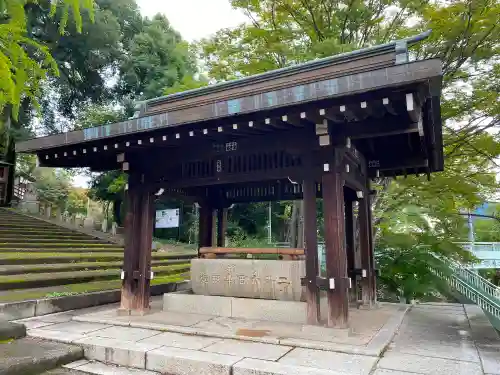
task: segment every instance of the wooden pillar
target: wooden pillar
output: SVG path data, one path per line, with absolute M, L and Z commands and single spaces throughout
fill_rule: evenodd
M 150 296 L 151 256 L 152 236 L 153 232 L 154 198 L 152 194 L 135 181 L 132 175 L 129 180 L 130 186 L 126 194 L 128 205 L 128 210 L 125 221 L 125 242 L 120 310 L 130 313 L 133 309 L 139 312 L 146 312 L 149 308 Z
M 212 207 L 205 203 L 199 208 L 199 247 L 212 247 L 213 225 L 213 212 Z
M 142 313 L 147 312 L 150 308 L 150 294 L 151 272 L 151 257 L 154 223 L 154 195 L 148 191 L 141 191 L 140 196 L 141 196 L 140 207 L 140 223 L 138 231 L 139 236 L 137 241 L 138 249 L 137 249 L 139 260 L 139 267 L 135 272 L 134 279 L 137 279 L 138 289 L 135 296 L 136 300 L 136 309 Z
M 352 273 L 355 268 L 355 240 L 354 223 L 353 204 L 353 200 L 346 200 L 344 205 L 345 211 L 345 234 L 346 242 L 347 264 L 348 271 Z M 357 302 L 356 277 L 352 275 L 351 280 L 351 284 L 352 286 L 350 290 L 349 297 L 350 302 Z
M 124 230 L 125 236 L 124 257 L 122 271 L 121 304 L 119 309 L 125 312 L 129 312 L 134 309 L 135 304 L 134 296 L 136 292 L 136 284 L 133 275 L 134 270 L 139 266 L 136 248 L 136 242 L 139 238 L 136 234 L 137 227 L 139 223 L 139 218 L 138 214 L 140 201 L 137 192 L 130 189 L 126 191 L 127 212 L 124 225 L 126 230 Z
M 219 208 L 217 211 L 217 246 L 220 247 L 225 247 L 227 226 L 227 215 L 228 213 L 227 208 Z
M 377 276 L 375 270 L 374 244 L 373 235 L 373 220 L 372 215 L 371 196 L 367 193 L 368 218 L 368 232 L 370 255 L 371 277 L 371 287 L 372 291 L 371 296 L 373 305 L 377 303 L 377 295 L 376 280 Z
M 348 325 L 348 297 L 349 281 L 347 275 L 347 258 L 344 240 L 344 212 L 343 181 L 341 173 L 336 166 L 337 160 L 329 164 L 326 172 L 323 176 L 322 182 L 324 213 L 324 232 L 326 251 L 326 271 L 328 286 L 327 294 L 328 304 L 328 310 L 327 314 L 329 327 L 346 328 Z
M 318 324 L 320 320 L 319 290 L 317 284 L 317 278 L 319 274 L 317 239 L 316 194 L 316 182 L 312 179 L 303 180 L 303 195 L 304 217 L 304 232 L 306 264 L 306 274 L 305 278 L 306 284 L 307 322 L 307 324 L 314 325 Z
M 370 246 L 371 248 L 369 217 L 369 198 L 366 191 L 362 193 L 365 195 L 359 202 L 360 245 L 361 253 L 361 266 L 365 274 L 363 275 L 361 280 L 362 300 L 364 305 L 371 305 L 373 298 L 372 294 L 373 290 L 372 283 L 372 276 L 373 268 L 371 258 L 371 253 Z

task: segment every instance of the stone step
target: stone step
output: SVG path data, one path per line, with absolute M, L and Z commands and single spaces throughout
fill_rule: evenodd
M 0 320 L 0 342 L 8 341 L 9 340 L 22 338 L 26 336 L 26 328 L 24 325 L 10 322 L 6 321 Z
M 84 240 L 71 242 L 62 240 L 58 242 L 46 242 L 42 243 L 38 242 L 27 242 L 22 240 L 18 238 L 16 242 L 5 242 L 3 238 L 0 238 L 0 252 L 3 249 L 10 249 L 17 248 L 21 249 L 40 248 L 53 249 L 76 248 L 86 248 L 91 249 L 95 248 L 100 249 L 104 249 L 123 250 L 123 247 L 119 246 L 115 244 L 106 243 L 98 241 L 96 242 L 88 241 Z
M 57 251 L 57 250 L 38 252 L 7 252 L 0 250 L 0 264 L 4 265 L 35 264 L 58 263 L 69 263 L 93 261 L 117 261 L 123 259 L 123 250 L 107 252 L 99 252 L 92 249 L 85 249 L 83 253 L 78 251 L 70 252 L 66 249 L 61 249 Z M 163 252 L 156 252 L 152 254 L 152 259 L 158 260 L 163 259 L 183 259 L 187 260 L 192 258 L 194 254 L 178 254 Z
M 4 265 L 0 265 L 0 275 L 10 275 L 42 273 L 55 272 L 61 272 L 106 269 L 122 269 L 124 263 L 120 261 L 116 261 L 114 262 L 91 262 L 51 264 L 40 264 Z M 187 260 L 160 260 L 152 260 L 152 266 L 162 266 L 187 263 Z
M 39 374 L 45 371 L 53 369 L 65 364 L 73 362 L 83 357 L 83 351 L 81 347 L 77 346 L 31 338 L 25 338 L 0 345 L 0 375 L 16 375 Z
M 347 373 L 333 370 L 336 364 L 332 363 L 332 369 L 319 368 L 300 365 L 286 364 L 271 360 L 256 359 L 251 356 L 262 355 L 266 350 L 266 346 L 273 347 L 272 345 L 249 343 L 246 350 L 234 355 L 220 353 L 166 346 L 157 347 L 153 345 L 139 342 L 134 343 L 121 340 L 109 339 L 101 337 L 88 337 L 74 342 L 84 347 L 85 359 L 64 366 L 64 368 L 92 374 L 109 375 L 131 374 L 146 375 L 166 374 L 173 375 L 314 375 L 338 375 Z M 356 373 L 368 373 L 370 366 L 364 366 L 363 372 L 360 368 L 356 368 Z M 196 341 L 196 337 L 187 336 L 192 342 Z M 260 346 L 260 349 L 249 349 L 253 345 Z M 321 355 L 322 351 L 318 351 L 317 355 Z
M 103 362 L 84 360 L 80 360 L 66 365 L 61 369 L 51 371 L 43 374 L 44 375 L 82 375 L 86 374 L 107 375 L 160 375 L 159 373 L 150 371 L 102 363 Z
M 27 288 L 55 286 L 65 284 L 83 283 L 92 281 L 120 279 L 120 269 L 105 269 L 103 270 L 90 270 L 63 272 L 41 273 L 14 275 L 4 275 L 0 276 L 0 290 L 22 289 Z M 153 266 L 153 272 L 158 276 L 174 275 L 184 273 L 189 271 L 189 263 L 182 264 L 161 266 Z
M 66 244 L 75 243 L 86 243 L 90 244 L 95 243 L 104 244 L 108 245 L 109 243 L 101 240 L 88 237 L 84 237 L 76 238 L 60 236 L 58 237 L 49 238 L 42 236 L 31 236 L 24 238 L 20 238 L 17 236 L 0 236 L 0 243 L 14 243 L 18 242 L 27 243 L 49 243 L 47 244 L 56 243 L 62 243 Z

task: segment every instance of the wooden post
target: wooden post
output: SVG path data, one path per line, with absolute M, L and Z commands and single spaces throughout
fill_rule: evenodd
M 139 218 L 138 213 L 140 204 L 138 195 L 135 189 L 130 189 L 126 191 L 126 197 L 128 210 L 125 219 L 125 239 L 124 256 L 122 272 L 121 302 L 120 309 L 128 313 L 134 309 L 134 296 L 136 292 L 136 284 L 132 274 L 138 265 L 138 261 L 136 249 L 136 242 L 139 238 L 136 234 L 136 229 L 138 225 Z
M 354 225 L 353 204 L 353 200 L 346 200 L 344 205 L 345 211 L 345 231 L 346 243 L 347 261 L 347 265 L 348 271 L 352 272 L 355 268 L 355 240 Z M 356 281 L 356 277 L 352 277 L 351 280 L 352 284 L 352 288 L 350 289 L 349 298 L 351 302 L 357 302 Z
M 225 247 L 225 243 L 227 227 L 227 215 L 228 213 L 227 208 L 219 208 L 217 212 L 217 247 Z
M 371 262 L 370 239 L 369 211 L 368 213 L 369 207 L 367 192 L 365 190 L 364 196 L 359 202 L 359 212 L 360 234 L 361 264 L 362 269 L 367 273 L 362 277 L 361 282 L 362 298 L 363 304 L 371 306 L 372 301 L 372 276 L 373 268 Z
M 317 240 L 316 195 L 316 182 L 312 179 L 303 180 L 303 194 L 304 216 L 304 230 L 306 265 L 306 292 L 307 314 L 307 324 L 314 325 L 318 324 L 320 320 L 320 303 L 319 292 L 316 280 L 319 275 Z
M 207 203 L 203 203 L 199 210 L 199 247 L 213 247 L 212 241 L 213 229 L 213 211 L 211 207 Z
M 140 224 L 138 227 L 138 232 L 139 236 L 138 241 L 138 248 L 139 266 L 135 276 L 137 276 L 138 282 L 138 289 L 136 295 L 136 309 L 141 313 L 147 312 L 150 308 L 150 293 L 151 271 L 151 257 L 154 223 L 154 195 L 148 191 L 141 191 L 140 193 L 141 199 L 139 209 L 140 207 Z
M 335 162 L 329 164 L 326 172 L 323 176 L 322 182 L 324 213 L 324 232 L 326 251 L 326 272 L 329 288 L 327 292 L 328 304 L 328 310 L 327 314 L 329 327 L 345 328 L 348 326 L 348 295 L 349 281 L 347 277 L 347 258 L 344 240 L 344 220 L 343 213 L 344 205 L 342 176 L 337 166 L 337 159 Z
M 375 270 L 374 246 L 373 233 L 373 224 L 372 213 L 371 198 L 367 191 L 367 198 L 368 220 L 368 232 L 370 255 L 371 277 L 371 287 L 372 291 L 371 293 L 372 303 L 375 304 L 377 303 L 377 297 L 376 278 L 377 278 Z M 368 186 L 368 192 L 369 190 L 369 184 Z

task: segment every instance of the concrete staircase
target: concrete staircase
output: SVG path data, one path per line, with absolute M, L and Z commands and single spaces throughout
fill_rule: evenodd
M 5 209 L 0 209 L 0 303 L 4 302 L 74 294 L 119 288 L 123 254 L 123 248 L 118 245 L 94 238 L 88 235 L 61 227 L 49 222 L 24 215 Z M 153 253 L 153 270 L 155 274 L 154 284 L 180 281 L 189 270 L 189 255 L 185 256 L 165 253 Z

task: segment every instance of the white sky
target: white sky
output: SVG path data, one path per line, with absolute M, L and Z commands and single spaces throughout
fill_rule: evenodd
M 143 15 L 149 17 L 153 16 L 157 13 L 162 13 L 168 18 L 172 25 L 182 36 L 186 40 L 190 42 L 209 36 L 221 28 L 232 27 L 236 26 L 245 21 L 246 17 L 240 12 L 232 9 L 229 0 L 136 0 L 139 6 Z
M 232 9 L 229 0 L 136 0 L 139 6 L 143 15 L 151 17 L 158 13 L 166 15 L 172 25 L 182 36 L 187 41 L 191 42 L 210 36 L 221 28 L 234 27 L 246 21 L 246 17 L 240 12 Z M 89 179 L 85 176 L 77 175 L 73 180 L 73 185 L 80 187 L 88 187 Z

